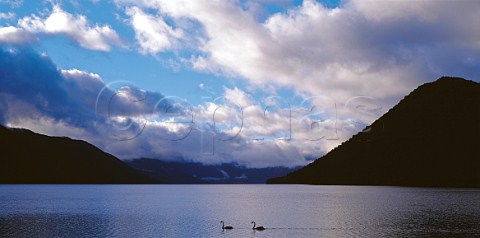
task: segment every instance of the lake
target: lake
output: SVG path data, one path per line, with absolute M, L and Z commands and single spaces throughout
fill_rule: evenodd
M 413 188 L 401 187 L 280 185 L 0 185 L 0 237 L 386 237 L 480 237 L 480 189 L 471 189 Z M 253 231 L 251 225 L 252 220 L 268 229 L 262 231 Z M 225 221 L 226 225 L 234 226 L 233 230 L 222 231 L 220 221 Z

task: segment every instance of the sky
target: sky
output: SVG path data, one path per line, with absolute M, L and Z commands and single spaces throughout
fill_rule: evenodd
M 310 0 L 226 0 L 222 1 L 154 0 L 42 0 L 38 1 L 0 0 L 0 125 L 27 128 L 39 133 L 85 140 L 121 159 L 152 158 L 173 161 L 191 161 L 209 164 L 234 163 L 248 167 L 297 166 L 308 164 L 358 133 L 382 115 L 418 86 L 446 75 L 461 77 L 480 82 L 480 2 L 472 0 L 413 1 L 333 0 L 318 1 Z

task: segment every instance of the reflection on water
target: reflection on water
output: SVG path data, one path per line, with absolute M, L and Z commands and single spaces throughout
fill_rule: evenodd
M 43 237 L 53 237 L 57 236 L 68 237 L 80 237 L 84 236 L 88 237 L 99 236 L 108 236 L 112 234 L 111 231 L 112 226 L 105 217 L 94 215 L 77 215 L 55 214 L 20 214 L 18 215 L 10 215 L 0 218 L 0 230 L 3 235 L 7 234 L 13 237 L 34 237 L 38 236 Z
M 0 237 L 382 237 L 471 237 L 480 236 L 480 190 L 466 189 L 447 189 L 351 186 L 259 185 L 0 185 Z M 252 231 L 250 223 L 254 219 L 258 225 L 267 227 L 266 231 Z M 233 230 L 222 231 L 220 220 L 224 220 L 226 224 L 234 226 Z

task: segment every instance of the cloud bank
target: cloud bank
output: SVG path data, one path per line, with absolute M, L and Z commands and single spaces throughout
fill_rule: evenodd
M 40 133 L 51 135 L 66 136 L 89 141 L 102 149 L 123 159 L 146 157 L 168 160 L 184 160 L 211 164 L 233 162 L 250 167 L 293 166 L 303 165 L 317 156 L 318 151 L 325 152 L 334 144 L 315 143 L 304 136 L 319 132 L 308 127 L 314 121 L 308 114 L 312 112 L 300 107 L 284 107 L 277 98 L 270 98 L 261 104 L 255 103 L 247 93 L 237 88 L 225 88 L 225 95 L 200 105 L 191 105 L 179 98 L 173 97 L 166 97 L 158 93 L 139 89 L 126 82 L 119 81 L 106 84 L 98 74 L 83 71 L 76 69 L 60 69 L 46 56 L 29 49 L 21 48 L 0 51 L 0 100 L 0 119 L 2 124 L 13 127 L 25 127 Z M 292 115 L 306 123 L 303 124 L 293 123 Z M 333 121 L 323 121 L 324 124 L 333 128 Z M 323 133 L 332 135 L 333 131 L 322 129 Z
M 33 15 L 24 17 L 18 20 L 17 26 L 10 26 L 0 27 L 0 43 L 19 44 L 31 43 L 37 41 L 40 36 L 59 35 L 63 35 L 69 38 L 84 48 L 99 51 L 110 51 L 112 45 L 123 46 L 123 42 L 116 32 L 109 25 L 90 25 L 86 17 L 82 15 L 74 15 L 61 9 L 59 5 L 53 4 L 52 10 L 48 16 L 44 17 Z
M 175 41 L 179 39 L 190 43 L 186 49 L 191 57 L 182 60 L 189 63 L 193 69 L 236 77 L 258 87 L 274 84 L 278 87 L 291 87 L 300 94 L 328 96 L 343 102 L 354 96 L 366 95 L 384 100 L 390 106 L 403 95 L 422 83 L 444 75 L 453 75 L 476 79 L 479 75 L 480 36 L 477 30 L 480 26 L 480 4 L 476 1 L 436 1 L 430 0 L 413 3 L 408 1 L 371 1 L 357 0 L 345 1 L 338 8 L 330 9 L 313 0 L 306 0 L 299 6 L 269 16 L 263 21 L 259 21 L 253 10 L 237 1 L 215 1 L 203 2 L 158 0 L 154 1 L 139 1 L 117 0 L 117 4 L 125 7 L 128 16 L 134 21 L 136 17 L 132 12 L 154 11 L 147 18 L 161 23 L 161 29 L 151 30 L 156 34 L 146 35 L 143 29 L 134 26 L 135 33 L 144 37 L 136 37 L 141 51 L 153 53 L 179 50 Z M 164 23 L 166 18 L 170 19 L 171 25 Z
M 253 167 L 278 165 L 293 166 L 305 164 L 330 150 L 380 116 L 406 94 L 419 85 L 444 75 L 453 75 L 479 81 L 480 70 L 480 3 L 476 1 L 438 1 L 428 0 L 419 2 L 354 0 L 346 1 L 331 10 L 315 0 L 306 0 L 300 5 L 276 13 L 259 16 L 261 5 L 243 1 L 207 1 L 167 0 L 146 1 L 115 0 L 123 24 L 132 30 L 135 44 L 126 46 L 121 37 L 111 26 L 92 23 L 84 16 L 67 12 L 56 5 L 45 15 L 34 14 L 20 18 L 16 25 L 0 27 L 0 44 L 27 45 L 40 41 L 44 36 L 59 35 L 67 37 L 83 48 L 98 51 L 109 51 L 118 46 L 136 50 L 143 55 L 168 55 L 190 69 L 247 83 L 247 88 L 272 92 L 273 96 L 260 98 L 238 87 L 223 87 L 223 95 L 197 105 L 191 105 L 181 99 L 137 88 L 130 82 L 105 83 L 100 75 L 76 69 L 60 69 L 47 57 L 24 48 L 6 48 L 0 54 L 0 122 L 7 125 L 25 127 L 51 135 L 64 135 L 86 140 L 121 158 L 146 157 L 168 159 L 182 159 L 206 163 L 234 162 Z M 302 100 L 297 104 L 275 94 L 284 88 L 293 90 Z M 11 14 L 5 13 L 2 18 L 12 18 Z

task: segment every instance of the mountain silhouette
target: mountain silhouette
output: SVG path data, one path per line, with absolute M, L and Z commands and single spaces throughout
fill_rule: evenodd
M 94 146 L 84 141 L 76 140 L 64 137 L 52 137 L 35 133 L 25 129 L 16 129 L 0 126 L 0 183 L 58 183 L 91 184 L 104 183 L 108 184 L 115 183 L 152 183 L 156 181 L 138 172 L 115 157 L 102 151 Z
M 268 183 L 359 185 L 429 186 L 438 187 L 480 187 L 480 84 L 460 78 L 442 77 L 436 81 L 422 85 L 409 94 L 394 107 L 364 130 L 360 132 L 325 155 L 308 165 L 283 177 L 268 179 Z
M 175 184 L 264 184 L 268 178 L 285 175 L 289 172 L 299 168 L 276 167 L 258 168 L 250 168 L 234 163 L 227 163 L 210 165 L 194 162 L 183 161 L 182 158 L 175 158 L 179 161 L 164 161 L 157 159 L 141 158 L 139 159 L 127 160 L 126 163 L 140 172 L 146 175 L 164 183 Z

